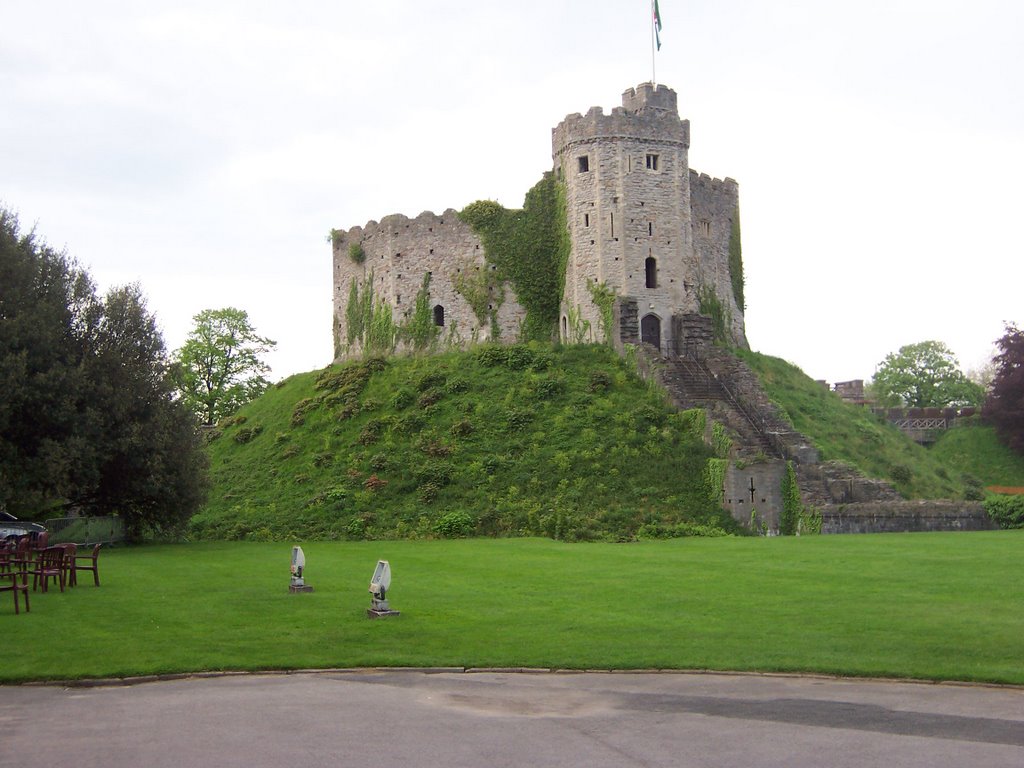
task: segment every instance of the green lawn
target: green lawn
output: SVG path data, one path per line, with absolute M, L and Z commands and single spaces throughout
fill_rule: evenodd
M 67 592 L 33 593 L 32 612 L 15 617 L 9 594 L 0 595 L 1 680 L 65 679 L 195 671 L 373 666 L 513 666 L 573 668 L 656 668 L 787 671 L 1024 683 L 1024 530 L 973 533 L 705 539 L 693 538 L 623 544 L 571 544 L 539 539 L 481 539 L 423 542 L 315 542 L 304 545 L 312 594 L 288 594 L 289 544 L 211 543 L 113 549 L 100 556 L 102 588 L 87 583 Z M 391 605 L 403 613 L 397 619 L 367 620 L 368 583 L 377 558 L 390 559 L 394 576 Z

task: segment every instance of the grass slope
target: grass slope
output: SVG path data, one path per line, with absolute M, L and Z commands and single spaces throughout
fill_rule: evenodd
M 1020 651 L 1024 628 L 1024 530 L 971 533 L 752 538 L 691 538 L 623 544 L 569 544 L 543 539 L 470 539 L 455 541 L 315 542 L 304 544 L 311 595 L 288 594 L 289 545 L 241 542 L 119 548 L 104 553 L 100 562 L 103 586 L 32 594 L 32 612 L 16 617 L 8 601 L 0 611 L 5 654 L 0 679 L 5 682 L 219 670 L 295 669 L 364 666 L 505 666 L 620 669 L 651 668 L 786 671 L 1024 683 Z M 389 559 L 395 576 L 389 598 L 401 617 L 368 621 L 368 582 L 377 558 Z
M 888 481 L 907 498 L 963 498 L 965 490 L 962 475 L 967 469 L 952 459 L 950 454 L 933 452 L 909 439 L 901 431 L 875 416 L 868 409 L 842 401 L 834 392 L 827 391 L 792 364 L 778 358 L 752 352 L 740 351 L 739 356 L 756 371 L 770 398 L 780 407 L 795 429 L 810 438 L 819 450 L 822 461 L 840 461 L 857 467 L 867 476 Z
M 626 362 L 604 347 L 582 346 L 482 346 L 473 351 L 421 357 L 356 362 L 290 378 L 244 408 L 220 430 L 210 446 L 212 486 L 209 503 L 191 522 L 192 538 L 265 540 L 414 538 L 467 535 L 541 535 L 565 540 L 623 539 L 735 531 L 735 523 L 711 501 L 703 476 L 710 450 L 702 443 L 703 415 L 672 413 L 662 394 L 647 387 Z
M 932 454 L 943 462 L 977 478 L 985 486 L 1024 487 L 1024 457 L 1013 452 L 1000 442 L 993 427 L 981 425 L 973 425 L 949 430 L 931 447 Z

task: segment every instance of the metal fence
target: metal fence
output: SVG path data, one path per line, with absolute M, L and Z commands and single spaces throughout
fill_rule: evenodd
M 119 517 L 108 516 L 104 517 L 71 517 L 50 519 L 45 521 L 45 525 L 49 533 L 49 544 L 66 543 L 87 544 L 105 543 L 109 544 L 123 541 L 125 537 L 123 520 Z

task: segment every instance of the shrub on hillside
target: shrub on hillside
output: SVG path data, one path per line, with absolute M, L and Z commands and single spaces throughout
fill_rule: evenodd
M 464 511 L 451 511 L 443 515 L 434 526 L 434 532 L 443 537 L 450 538 L 459 538 L 471 535 L 475 529 L 475 522 L 472 516 L 468 513 Z

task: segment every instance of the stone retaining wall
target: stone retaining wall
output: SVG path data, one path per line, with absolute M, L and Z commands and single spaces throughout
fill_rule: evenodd
M 980 502 L 929 500 L 891 502 L 871 502 L 829 506 L 822 508 L 822 533 L 866 533 L 993 530 L 999 527 L 987 516 Z

